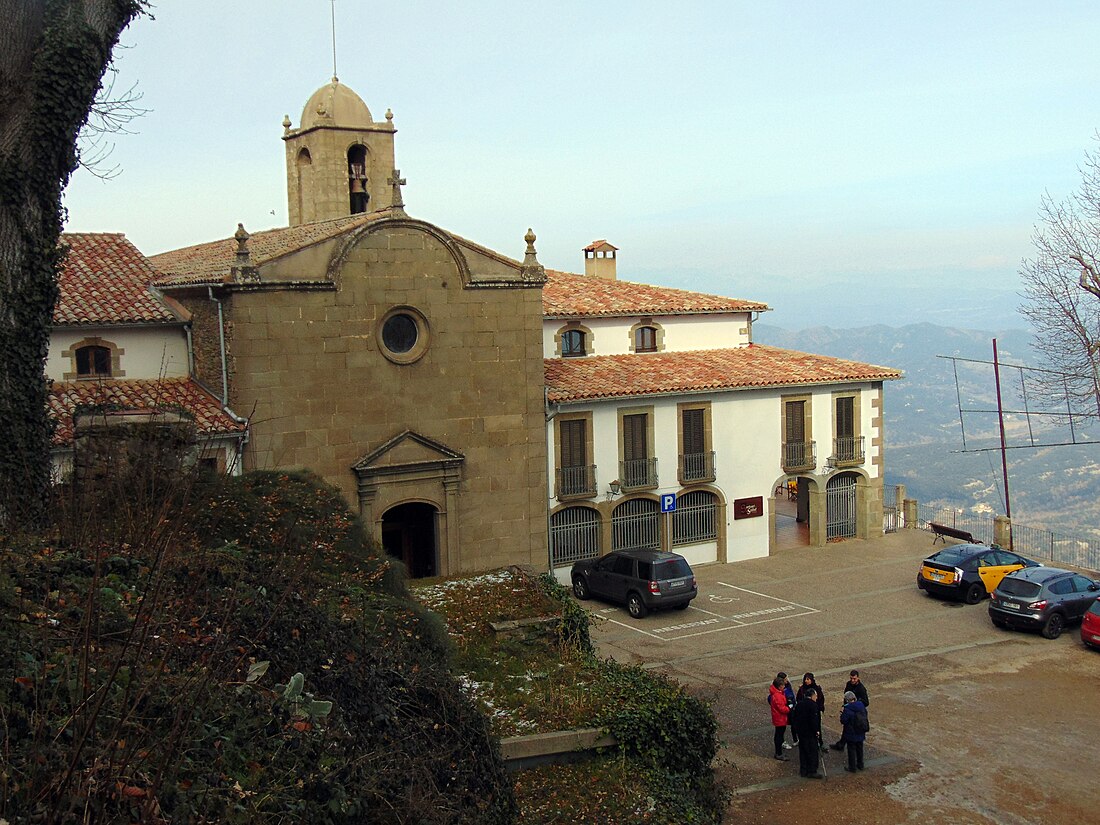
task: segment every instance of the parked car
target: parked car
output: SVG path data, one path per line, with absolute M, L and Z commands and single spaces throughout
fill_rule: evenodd
M 1100 649 L 1100 598 L 1096 598 L 1083 616 L 1081 627 L 1081 637 L 1084 644 L 1089 647 L 1096 649 Z
M 1024 568 L 1041 567 L 1040 563 L 1001 548 L 969 543 L 946 547 L 923 561 L 917 575 L 917 587 L 933 595 L 961 599 L 970 604 L 975 604 L 994 591 L 1005 575 Z
M 581 600 L 594 596 L 613 602 L 625 604 L 630 615 L 636 619 L 644 618 L 650 610 L 672 607 L 684 609 L 698 593 L 696 580 L 688 561 L 678 554 L 652 550 L 623 550 L 612 552 L 598 559 L 579 561 L 572 566 L 571 575 L 574 594 Z
M 1100 583 L 1074 572 L 1056 568 L 1045 567 L 1023 569 L 1005 576 L 992 595 L 989 610 L 990 619 L 997 627 L 1008 628 L 1039 629 L 1044 637 L 1051 639 L 1057 638 L 1067 624 L 1082 620 L 1083 615 L 1100 594 Z

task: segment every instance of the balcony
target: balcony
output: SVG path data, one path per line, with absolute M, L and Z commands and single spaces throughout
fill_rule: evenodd
M 806 442 L 786 442 L 782 444 L 782 465 L 785 472 L 794 472 L 812 470 L 816 467 L 816 461 L 815 442 L 810 441 Z
M 632 491 L 658 487 L 657 458 L 647 458 L 621 461 L 619 478 L 622 491 Z
M 864 442 L 864 436 L 848 436 L 835 438 L 832 459 L 835 467 L 850 467 L 862 465 L 865 461 Z
M 714 451 L 700 453 L 683 454 L 679 455 L 679 480 L 683 484 L 715 481 L 715 472 Z
M 581 466 L 560 468 L 556 470 L 555 494 L 558 499 L 577 498 L 585 498 L 595 496 L 596 492 L 596 465 L 583 465 Z

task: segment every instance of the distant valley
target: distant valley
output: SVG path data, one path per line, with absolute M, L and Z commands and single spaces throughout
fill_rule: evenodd
M 996 333 L 943 327 L 925 323 L 896 328 L 879 325 L 852 329 L 817 327 L 794 331 L 759 323 L 754 325 L 754 340 L 760 343 L 894 367 L 905 371 L 903 380 L 885 383 L 886 484 L 905 484 L 909 496 L 928 503 L 993 514 L 1005 513 L 1000 451 L 964 453 L 959 409 L 996 409 L 995 387 L 992 367 L 936 357 L 943 356 L 992 361 L 992 338 L 997 337 L 1000 363 L 1039 367 L 1030 345 L 1031 333 L 1021 329 Z M 1079 440 L 1094 436 L 1097 443 L 1008 450 L 1009 484 L 1014 522 L 1084 537 L 1100 537 L 1100 437 L 1094 420 L 1076 420 L 1073 435 Z M 1010 415 L 1005 419 L 1009 445 L 1046 444 L 1069 439 L 1069 429 L 1051 427 L 1049 418 Z M 998 446 L 996 414 L 971 413 L 964 418 L 968 449 Z M 1024 409 L 1018 370 L 1001 368 L 1002 393 L 1005 409 Z M 1033 395 L 1025 402 L 1034 410 L 1042 401 Z M 955 372 L 959 375 L 960 392 L 956 392 Z

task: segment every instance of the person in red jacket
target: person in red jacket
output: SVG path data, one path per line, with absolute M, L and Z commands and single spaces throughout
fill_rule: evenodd
M 783 745 L 787 726 L 790 707 L 785 690 L 785 680 L 777 676 L 769 688 L 768 701 L 771 708 L 772 723 L 774 727 L 774 743 L 775 753 L 774 758 L 781 761 L 787 761 L 788 757 L 783 752 Z

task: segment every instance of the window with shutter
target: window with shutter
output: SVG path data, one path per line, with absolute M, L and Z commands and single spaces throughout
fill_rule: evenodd
M 854 398 L 850 396 L 845 397 L 838 397 L 836 400 L 836 434 L 837 438 L 851 438 L 855 435 L 854 416 Z
M 791 443 L 801 443 L 805 441 L 805 401 L 786 402 L 786 442 Z
M 587 465 L 586 446 L 586 420 L 582 419 L 561 421 L 559 430 L 561 439 L 560 450 L 561 467 L 566 468 L 582 467 Z
M 697 455 L 705 452 L 704 409 L 687 409 L 682 412 L 682 425 L 683 453 L 689 455 Z
M 647 429 L 648 414 L 632 414 L 623 416 L 624 459 L 628 461 L 644 459 L 648 458 Z

